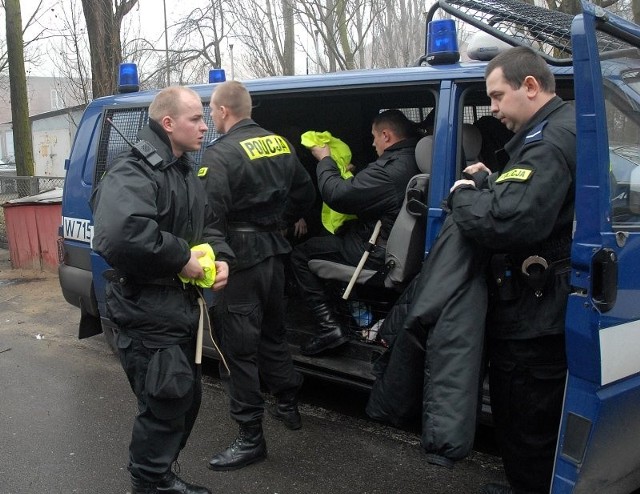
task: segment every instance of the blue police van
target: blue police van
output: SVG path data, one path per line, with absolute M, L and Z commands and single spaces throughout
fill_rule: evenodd
M 421 259 L 427 254 L 443 222 L 442 201 L 468 161 L 485 157 L 508 137 L 491 116 L 483 78 L 486 61 L 502 42 L 539 47 L 556 77 L 558 96 L 575 103 L 578 149 L 575 226 L 571 256 L 572 286 L 566 321 L 568 375 L 551 493 L 628 493 L 640 487 L 640 275 L 640 27 L 585 1 L 578 16 L 549 11 L 514 0 L 440 0 L 429 12 L 427 21 L 452 16 L 493 36 L 489 45 L 468 46 L 478 60 L 458 62 L 455 43 L 428 39 L 426 55 L 413 67 L 273 78 L 245 81 L 254 101 L 253 118 L 263 126 L 288 138 L 295 146 L 303 164 L 313 171 L 313 157 L 299 145 L 301 132 L 327 129 L 350 145 L 353 163 L 366 164 L 375 158 L 370 135 L 371 118 L 384 109 L 398 108 L 431 134 L 429 146 L 419 147 L 420 159 L 431 163 L 426 180 L 415 182 L 405 208 L 413 217 L 420 238 L 412 253 Z M 148 119 L 148 107 L 156 91 L 136 92 L 135 84 L 124 87 L 127 92 L 95 100 L 85 109 L 66 168 L 60 235 L 60 282 L 65 299 L 80 309 L 79 338 L 104 333 L 109 342 L 117 330 L 104 316 L 104 260 L 91 250 L 92 220 L 89 196 L 116 155 L 125 149 Z M 375 339 L 375 322 L 381 320 L 403 287 L 403 280 L 369 299 L 366 287 L 357 286 L 352 297 L 368 316 L 349 319 L 358 335 L 352 343 L 328 355 L 311 358 L 299 355 L 298 346 L 312 331 L 295 293 L 288 293 L 287 328 L 295 363 L 304 372 L 366 388 L 372 386 L 372 361 L 385 350 Z M 201 95 L 208 120 L 208 102 L 215 83 L 192 86 Z M 210 120 L 208 140 L 217 137 Z M 210 339 L 205 350 L 215 356 Z M 115 132 L 108 119 L 123 133 Z M 345 309 L 353 311 L 353 299 Z

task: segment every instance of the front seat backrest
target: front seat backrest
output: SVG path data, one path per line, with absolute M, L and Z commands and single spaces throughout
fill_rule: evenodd
M 412 177 L 407 186 L 404 201 L 387 240 L 385 265 L 392 266 L 385 279 L 385 286 L 392 288 L 402 287 L 405 283 L 411 280 L 420 269 L 424 254 L 424 247 L 426 228 L 425 217 L 431 167 L 433 141 L 432 136 L 426 136 L 418 141 L 415 150 L 416 162 L 421 173 Z M 424 205 L 416 208 L 416 203 Z M 408 207 L 409 202 L 413 203 Z
M 424 136 L 417 142 L 415 150 L 415 156 L 417 165 L 421 173 L 427 174 L 431 174 L 432 160 L 433 136 Z
M 472 124 L 463 123 L 462 128 L 462 146 L 465 162 L 464 167 L 481 161 L 482 137 L 480 130 Z

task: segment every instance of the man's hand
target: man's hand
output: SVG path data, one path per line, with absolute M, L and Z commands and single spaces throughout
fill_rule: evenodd
M 475 181 L 471 179 L 474 174 L 481 172 L 488 174 L 492 173 L 490 169 L 485 165 L 481 161 L 473 164 L 466 167 L 462 172 L 465 179 L 457 180 L 450 189 L 450 193 L 454 191 L 457 188 L 463 185 L 470 185 L 476 187 Z
M 473 180 L 465 179 L 460 179 L 462 180 L 457 180 L 450 189 L 450 193 L 454 191 L 457 188 L 463 185 L 469 185 L 475 188 L 475 184 Z
M 323 146 L 314 146 L 311 148 L 311 152 L 314 157 L 319 161 L 326 157 L 330 156 L 330 150 L 329 146 L 325 145 Z
M 187 278 L 198 279 L 202 279 L 204 276 L 204 272 L 198 260 L 198 258 L 202 257 L 206 254 L 202 251 L 191 251 L 190 259 L 187 263 L 182 269 L 179 274 Z
M 464 174 L 472 175 L 478 172 L 482 171 L 488 173 L 486 174 L 490 174 L 492 173 L 490 169 L 485 165 L 481 162 L 478 162 L 473 164 L 466 167 L 463 171 Z
M 227 262 L 223 261 L 215 261 L 216 271 L 216 275 L 214 284 L 211 289 L 214 291 L 218 291 L 222 289 L 226 286 L 228 280 L 229 272 L 229 267 Z
M 307 224 L 304 218 L 300 218 L 299 220 L 295 222 L 294 227 L 294 235 L 297 239 L 307 234 L 308 230 Z

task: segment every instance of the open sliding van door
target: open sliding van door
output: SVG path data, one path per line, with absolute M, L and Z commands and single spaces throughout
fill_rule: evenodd
M 640 486 L 640 50 L 640 27 L 591 4 L 583 2 L 583 14 L 576 17 L 572 24 L 572 39 L 577 125 L 577 143 L 576 226 L 572 251 L 572 283 L 574 291 L 569 300 L 566 325 L 566 337 L 569 370 L 551 493 L 631 493 Z

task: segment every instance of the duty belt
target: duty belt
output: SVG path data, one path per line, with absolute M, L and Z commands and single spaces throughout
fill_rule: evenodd
M 103 278 L 112 283 L 123 285 L 130 283 L 141 285 L 154 285 L 165 286 L 183 287 L 187 286 L 176 276 L 148 279 L 134 279 L 114 269 L 107 269 L 102 274 Z
M 228 222 L 227 227 L 229 231 L 246 233 L 267 232 L 279 232 L 278 224 L 263 225 L 250 222 Z
M 564 266 L 570 266 L 570 258 L 561 259 L 550 263 L 543 257 L 536 255 L 531 255 L 523 260 L 521 267 L 521 277 L 524 282 L 533 289 L 536 297 L 541 297 L 549 275 L 554 275 L 556 270 Z

